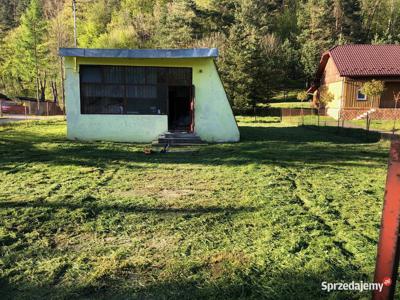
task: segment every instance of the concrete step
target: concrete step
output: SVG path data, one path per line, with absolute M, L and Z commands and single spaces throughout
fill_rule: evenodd
M 153 146 L 163 146 L 167 145 L 174 146 L 195 145 L 200 145 L 205 143 L 194 133 L 184 132 L 167 132 L 165 133 L 160 135 L 157 140 L 153 142 Z
M 375 109 L 370 109 L 370 110 L 361 114 L 354 119 L 356 120 L 360 120 L 366 118 L 368 114 L 370 115 L 374 113 L 377 110 Z
M 158 143 L 163 144 L 169 144 L 171 145 L 180 143 L 181 144 L 186 144 L 184 143 L 191 144 L 203 144 L 203 143 L 200 139 L 186 138 L 159 138 L 158 141 Z
M 169 144 L 171 148 L 172 147 L 179 147 L 192 146 L 196 146 L 207 145 L 204 143 L 199 143 L 195 144 L 189 143 L 176 143 L 172 144 Z M 163 144 L 156 142 L 158 141 L 154 141 L 152 144 L 153 147 L 163 148 L 167 144 Z
M 167 132 L 161 135 L 160 136 L 160 137 L 169 138 L 199 138 L 196 134 L 187 132 Z

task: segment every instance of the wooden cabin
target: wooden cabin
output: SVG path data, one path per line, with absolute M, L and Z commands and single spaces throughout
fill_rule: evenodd
M 400 45 L 346 45 L 336 46 L 324 53 L 321 58 L 314 81 L 307 93 L 313 94 L 315 103 L 322 103 L 321 99 L 325 97 L 331 100 L 326 106 L 328 115 L 337 119 L 345 115 L 352 115 L 346 119 L 352 119 L 368 112 L 375 113 L 379 110 L 393 110 L 395 106 L 394 94 L 400 93 Z M 363 94 L 361 89 L 364 82 L 372 80 L 372 79 L 384 81 L 385 89 L 381 96 L 369 97 Z

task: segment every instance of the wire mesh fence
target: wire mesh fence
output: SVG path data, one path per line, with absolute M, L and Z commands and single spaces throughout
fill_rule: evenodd
M 332 109 L 333 113 L 329 115 L 326 109 L 311 109 L 313 108 L 293 109 L 288 108 L 286 109 L 282 109 L 282 122 L 283 122 L 295 125 L 306 125 L 317 126 L 360 129 L 367 131 L 376 131 L 389 133 L 394 132 L 396 133 L 400 131 L 400 111 L 388 110 L 362 111 L 358 110 L 350 111 Z

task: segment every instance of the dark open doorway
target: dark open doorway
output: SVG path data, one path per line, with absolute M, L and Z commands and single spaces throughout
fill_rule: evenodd
M 193 127 L 192 124 L 193 120 L 192 99 L 192 90 L 190 86 L 169 86 L 168 93 L 168 103 L 169 107 L 168 114 L 168 129 L 171 131 L 191 131 Z

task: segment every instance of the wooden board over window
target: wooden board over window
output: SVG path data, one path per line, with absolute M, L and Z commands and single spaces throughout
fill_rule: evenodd
M 129 114 L 152 115 L 162 115 L 167 114 L 168 102 L 168 86 L 192 86 L 192 68 L 150 67 L 112 66 L 103 66 L 81 65 L 80 70 L 81 114 Z

